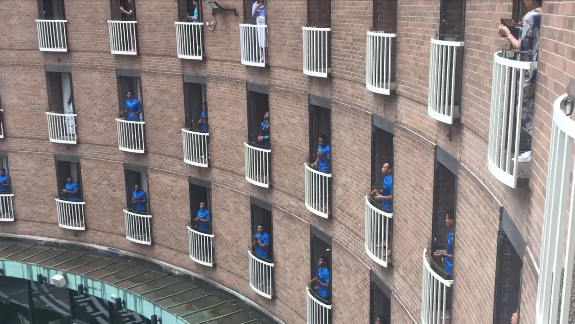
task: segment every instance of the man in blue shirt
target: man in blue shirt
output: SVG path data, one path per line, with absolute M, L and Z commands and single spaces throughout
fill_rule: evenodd
M 127 94 L 128 99 L 127 99 L 124 111 L 122 111 L 122 115 L 126 114 L 126 119 L 130 121 L 140 121 L 140 117 L 139 115 L 142 111 L 142 107 L 140 101 L 137 99 L 135 99 L 130 91 L 128 91 Z
M 198 0 L 193 0 L 194 9 L 192 14 L 191 16 L 188 10 L 188 19 L 194 22 L 199 22 L 199 5 Z
M 9 193 L 10 191 L 10 179 L 8 175 L 6 175 L 6 170 L 3 168 L 1 168 L 0 171 L 0 194 L 3 193 Z
M 319 143 L 316 161 L 312 165 L 312 167 L 323 173 L 330 173 L 330 169 L 331 153 L 330 146 L 327 142 L 327 137 L 325 134 L 321 134 L 319 138 Z
M 452 209 L 447 212 L 445 220 L 446 226 L 451 229 L 448 235 L 447 246 L 446 252 L 435 253 L 435 256 L 445 258 L 445 270 L 451 277 L 453 274 L 453 252 L 454 236 L 454 232 L 452 228 L 454 224 L 454 210 Z
M 260 224 L 257 229 L 257 234 L 253 236 L 252 247 L 255 248 L 256 255 L 258 258 L 270 260 L 271 259 L 270 254 L 269 248 L 270 238 L 269 234 L 264 230 L 264 226 Z
M 200 209 L 198 210 L 196 218 L 194 220 L 198 225 L 198 230 L 204 232 L 210 232 L 210 223 L 211 217 L 209 209 L 206 208 L 206 206 L 205 202 L 201 202 L 200 205 Z
M 330 272 L 327 266 L 327 259 L 324 255 L 318 259 L 318 276 L 313 278 L 311 281 L 311 285 L 318 285 L 319 287 L 318 291 L 318 295 L 329 302 L 330 300 Z
M 393 213 L 393 183 L 392 164 L 389 162 L 383 164 L 382 173 L 384 176 L 382 188 L 381 190 L 373 190 L 371 194 L 375 200 L 382 203 L 383 211 L 389 213 Z
M 67 182 L 63 190 L 62 189 L 62 193 L 67 194 L 68 194 L 68 199 L 73 202 L 77 202 L 81 201 L 81 198 L 79 192 L 79 187 L 77 183 L 73 181 L 72 177 L 67 177 Z
M 264 147 L 269 147 L 270 143 L 270 127 L 269 112 L 264 113 L 264 119 L 262 123 L 261 124 L 260 129 L 258 135 L 258 143 L 262 143 Z
M 136 207 L 135 211 L 140 214 L 146 214 L 147 210 L 147 197 L 146 193 L 142 190 L 141 190 L 139 185 L 135 185 L 135 190 L 133 191 L 132 202 L 132 203 L 136 205 Z
M 208 126 L 207 111 L 207 106 L 204 102 L 202 109 L 200 118 L 198 121 L 198 122 L 201 126 L 201 128 L 202 132 L 207 133 L 208 131 Z

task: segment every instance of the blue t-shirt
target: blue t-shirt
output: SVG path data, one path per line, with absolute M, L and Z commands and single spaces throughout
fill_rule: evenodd
M 205 111 L 206 110 L 202 110 L 200 118 L 204 121 L 202 124 L 201 129 L 202 127 L 202 131 L 207 133 L 208 131 L 207 119 L 207 115 Z
M 262 234 L 258 233 L 255 235 L 261 243 L 263 243 L 266 247 L 265 249 L 259 245 L 257 245 L 256 250 L 256 256 L 260 258 L 266 259 L 270 259 L 270 258 L 269 248 L 270 238 L 267 232 L 265 232 Z
M 71 183 L 66 183 L 65 188 L 65 190 L 74 192 L 75 191 L 79 191 L 79 187 L 77 183 L 73 182 Z M 71 201 L 81 201 L 81 199 L 79 193 L 79 192 L 75 194 L 71 193 L 68 193 L 69 199 Z
M 447 247 L 447 251 L 446 249 L 447 254 L 453 255 L 454 231 L 451 231 L 448 236 Z M 446 272 L 450 275 L 453 275 L 453 262 L 452 258 L 446 258 L 445 261 L 445 267 Z
M 393 175 L 388 175 L 383 178 L 382 194 L 384 196 L 389 196 L 393 194 Z M 393 204 L 392 200 L 383 200 L 382 203 L 384 211 L 389 212 L 393 212 Z
M 325 173 L 329 173 L 330 167 L 330 162 L 329 162 L 325 160 L 321 156 L 318 163 L 318 167 L 319 171 Z M 327 144 L 323 146 L 321 145 L 318 146 L 318 151 L 321 151 L 324 157 L 331 158 L 330 149 L 330 145 Z
M 201 210 L 203 209 L 199 209 L 197 213 L 197 218 L 199 218 L 204 219 L 209 221 L 211 217 L 210 215 L 210 211 L 207 209 Z M 208 222 L 199 222 L 198 229 L 201 231 L 206 231 L 206 232 L 210 230 L 210 223 Z
M 264 140 L 269 140 L 270 138 L 270 123 L 266 121 L 263 121 L 261 124 L 260 131 L 259 135 L 264 137 Z
M 325 284 L 326 283 L 330 283 L 330 272 L 328 268 L 326 267 L 327 268 L 322 268 L 318 269 L 318 277 L 319 281 Z M 320 285 L 319 286 L 318 293 L 320 297 L 325 298 L 329 298 L 330 294 L 329 292 L 329 288 L 324 287 Z
M 127 117 L 126 115 L 127 120 L 134 121 L 140 121 L 139 113 L 134 116 L 131 115 L 141 110 L 141 104 L 139 100 L 137 99 L 127 99 L 126 103 L 125 108 L 127 112 Z
M 198 22 L 199 20 L 198 7 L 196 6 L 194 10 L 193 18 L 194 16 Z
M 265 5 L 261 5 L 257 10 L 253 10 L 252 9 L 252 18 L 257 18 L 255 17 L 264 16 L 265 18 L 266 13 L 265 9 Z M 252 5 L 253 9 L 257 6 L 257 1 Z
M 10 182 L 9 176 L 7 175 L 2 175 L 4 176 L 0 176 L 0 184 L 9 184 Z M 10 191 L 10 187 L 8 186 L 0 186 L 0 192 L 8 192 Z
M 133 198 L 137 199 L 138 200 L 147 200 L 147 196 L 145 192 L 142 190 L 138 190 L 140 191 L 134 191 L 133 194 Z M 136 205 L 136 211 L 141 212 L 146 212 L 147 208 L 146 203 L 137 202 Z

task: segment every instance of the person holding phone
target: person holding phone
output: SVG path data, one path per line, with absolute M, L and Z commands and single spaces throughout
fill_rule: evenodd
M 257 228 L 257 233 L 253 236 L 252 241 L 252 246 L 255 250 L 256 255 L 258 258 L 265 259 L 269 260 L 270 258 L 269 243 L 270 245 L 270 236 L 265 230 L 264 226 L 261 223 Z
M 206 206 L 205 202 L 200 202 L 200 208 L 197 213 L 196 217 L 194 220 L 198 225 L 198 230 L 202 231 L 203 232 L 210 232 L 210 221 L 211 217 L 210 210 L 206 208 Z
M 68 195 L 69 201 L 74 202 L 82 201 L 79 193 L 79 187 L 77 183 L 73 181 L 72 177 L 67 177 L 67 182 L 62 192 L 63 193 Z
M 317 156 L 315 162 L 311 166 L 319 171 L 323 173 L 330 173 L 331 151 L 330 146 L 327 142 L 327 137 L 324 133 L 319 136 Z
M 146 192 L 142 191 L 139 185 L 135 185 L 135 190 L 133 191 L 132 202 L 135 206 L 135 211 L 140 214 L 146 214 L 147 210 L 147 197 Z
M 121 113 L 121 115 L 125 115 L 127 120 L 132 121 L 140 121 L 140 117 L 139 115 L 142 111 L 142 107 L 141 103 L 138 99 L 134 98 L 132 92 L 128 90 L 127 94 L 127 98 L 128 98 L 126 101 L 125 108 Z

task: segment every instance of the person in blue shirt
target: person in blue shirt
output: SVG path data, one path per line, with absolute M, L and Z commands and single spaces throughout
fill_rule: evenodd
M 130 121 L 140 121 L 140 117 L 139 115 L 142 111 L 142 106 L 139 100 L 134 98 L 132 92 L 128 91 L 127 94 L 127 98 L 128 98 L 126 102 L 125 108 L 122 112 L 122 115 L 126 115 L 126 119 Z
M 77 183 L 73 181 L 72 177 L 67 177 L 67 183 L 66 183 L 64 188 L 61 193 L 68 194 L 69 201 L 76 202 L 81 201 L 81 198 L 79 192 L 79 187 Z
M 204 103 L 202 107 L 201 116 L 200 114 L 200 119 L 198 120 L 198 124 L 200 124 L 202 132 L 207 133 L 208 133 L 208 126 L 207 109 L 207 105 Z
M 6 174 L 6 170 L 3 168 L 1 168 L 0 171 L 0 193 L 6 193 L 10 192 L 10 179 L 8 175 Z
M 327 266 L 327 259 L 324 255 L 318 259 L 318 276 L 313 278 L 310 284 L 319 286 L 318 295 L 322 298 L 328 301 L 330 300 L 330 272 Z
M 210 232 L 210 223 L 211 217 L 210 210 L 206 208 L 206 206 L 205 202 L 201 202 L 200 205 L 200 209 L 198 210 L 196 218 L 194 220 L 198 225 L 198 230 L 205 232 Z
M 392 164 L 389 162 L 385 162 L 382 167 L 382 173 L 384 176 L 382 188 L 381 190 L 374 189 L 371 194 L 375 200 L 382 203 L 382 207 L 384 212 L 391 213 L 393 212 L 393 183 Z
M 448 276 L 453 276 L 453 255 L 454 233 L 453 229 L 454 221 L 454 210 L 452 209 L 447 212 L 445 220 L 446 226 L 451 229 L 448 235 L 447 246 L 446 252 L 435 253 L 435 256 L 445 258 L 445 271 L 450 275 Z
M 136 205 L 135 211 L 138 213 L 142 214 L 146 214 L 147 210 L 147 197 L 146 193 L 142 190 L 141 189 L 139 185 L 135 185 L 135 190 L 133 191 L 132 202 L 132 203 Z
M 257 258 L 265 259 L 269 260 L 271 254 L 269 250 L 270 238 L 269 234 L 265 231 L 264 226 L 260 224 L 257 229 L 257 234 L 253 236 L 252 246 L 255 250 Z
M 188 19 L 194 22 L 198 22 L 200 21 L 199 16 L 199 5 L 198 0 L 193 0 L 194 9 L 192 14 L 191 16 L 188 11 L 188 15 Z
M 258 135 L 258 143 L 259 143 L 266 147 L 269 147 L 270 143 L 270 127 L 269 112 L 264 113 L 264 119 L 262 123 L 261 124 L 260 129 Z
M 330 173 L 331 152 L 329 143 L 327 145 L 327 137 L 325 134 L 321 134 L 319 138 L 319 144 L 317 153 L 317 157 L 315 161 L 312 165 L 312 167 L 323 173 Z

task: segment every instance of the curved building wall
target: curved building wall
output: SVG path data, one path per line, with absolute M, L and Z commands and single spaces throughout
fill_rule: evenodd
M 486 167 L 494 55 L 505 41 L 496 34 L 500 19 L 512 16 L 512 0 L 466 0 L 461 121 L 450 126 L 432 119 L 426 112 L 430 63 L 430 39 L 435 36 L 440 24 L 440 0 L 399 0 L 397 15 L 396 92 L 387 97 L 365 89 L 366 32 L 373 27 L 374 0 L 331 0 L 331 76 L 325 79 L 302 74 L 302 27 L 307 25 L 307 0 L 267 1 L 269 67 L 261 68 L 241 65 L 239 24 L 244 22 L 242 0 L 219 0 L 221 6 L 238 9 L 239 17 L 230 12 L 218 12 L 215 18 L 206 0 L 203 4 L 204 22 L 218 21 L 214 31 L 203 28 L 205 60 L 178 59 L 174 22 L 178 21 L 178 0 L 137 0 L 138 56 L 111 55 L 107 21 L 111 18 L 109 1 L 65 0 L 68 53 L 50 53 L 38 51 L 37 1 L 4 1 L 0 13 L 0 90 L 5 138 L 0 139 L 0 150 L 7 151 L 16 218 L 15 222 L 0 222 L 0 233 L 74 241 L 116 248 L 156 259 L 202 275 L 244 295 L 286 323 L 306 323 L 306 287 L 310 279 L 310 226 L 332 237 L 332 261 L 333 324 L 370 322 L 370 272 L 380 277 L 391 290 L 391 323 L 421 323 L 422 306 L 422 252 L 431 245 L 439 191 L 435 191 L 438 149 L 457 160 L 456 232 L 452 322 L 493 323 L 498 263 L 498 245 L 502 219 L 510 219 L 524 244 L 521 294 L 523 318 L 534 318 L 541 241 L 552 105 L 574 74 L 574 62 L 565 44 L 572 32 L 560 20 L 575 7 L 575 1 L 545 1 L 533 136 L 533 158 L 528 186 L 512 189 L 493 177 Z M 394 122 L 394 196 L 392 265 L 385 268 L 373 261 L 365 252 L 365 197 L 371 188 L 372 144 L 380 140 L 372 135 L 373 114 Z M 331 99 L 332 213 L 327 220 L 310 213 L 305 206 L 304 163 L 309 161 L 309 95 Z M 250 185 L 245 178 L 244 143 L 248 136 L 246 82 L 268 85 L 272 144 L 271 189 Z M 272 204 L 275 295 L 270 301 L 250 289 L 248 250 L 251 240 L 250 196 Z M 209 109 L 209 169 L 184 164 L 181 129 L 185 127 L 183 75 L 206 76 L 206 99 Z M 117 69 L 138 70 L 141 76 L 142 100 L 145 116 L 145 155 L 119 151 L 115 119 L 118 114 Z M 46 65 L 67 65 L 71 68 L 78 141 L 74 146 L 49 142 L 46 112 L 49 106 Z M 187 227 L 190 221 L 189 177 L 211 182 L 215 268 L 198 265 L 189 258 Z M 59 227 L 54 199 L 58 193 L 54 155 L 74 155 L 80 158 L 87 231 L 70 231 Z M 127 241 L 123 210 L 126 206 L 124 163 L 146 167 L 153 227 L 153 242 L 150 247 Z

